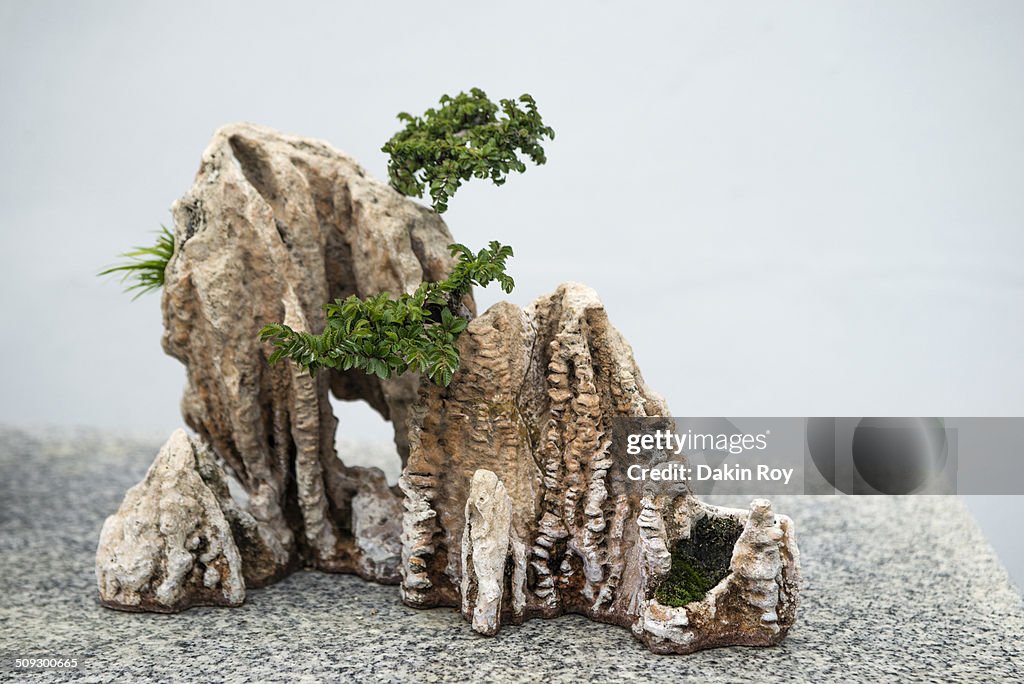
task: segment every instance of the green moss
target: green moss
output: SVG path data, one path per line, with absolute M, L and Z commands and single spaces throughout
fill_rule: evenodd
M 674 553 L 671 571 L 654 595 L 660 604 L 676 607 L 680 607 L 701 599 L 713 585 L 690 561 L 682 558 L 677 558 Z
M 742 524 L 731 518 L 716 518 L 704 517 L 692 527 L 690 537 L 679 541 L 672 550 L 671 570 L 654 593 L 658 603 L 679 608 L 700 599 L 728 574 L 733 548 L 742 531 Z

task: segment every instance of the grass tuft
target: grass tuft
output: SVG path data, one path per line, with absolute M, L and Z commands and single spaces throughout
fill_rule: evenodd
M 99 271 L 98 276 L 120 275 L 120 282 L 129 284 L 125 287 L 125 292 L 135 292 L 133 301 L 144 294 L 161 288 L 164 284 L 165 270 L 174 252 L 174 234 L 165 227 L 161 225 L 156 244 L 150 247 L 137 247 L 132 250 L 119 255 L 125 262 Z

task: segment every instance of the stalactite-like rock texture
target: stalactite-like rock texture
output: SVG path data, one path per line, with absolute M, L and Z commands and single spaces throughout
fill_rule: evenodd
M 524 309 L 502 302 L 471 322 L 459 340 L 461 367 L 449 387 L 438 387 L 409 376 L 384 382 L 360 373 L 320 372 L 315 379 L 289 362 L 268 366 L 269 346 L 258 341 L 260 327 L 274 321 L 319 333 L 324 324 L 322 303 L 349 295 L 410 292 L 424 279 L 442 280 L 454 265 L 446 247 L 453 240 L 438 216 L 370 178 L 352 160 L 322 143 L 283 135 L 251 125 L 231 125 L 218 131 L 205 152 L 192 189 L 174 205 L 175 253 L 165 273 L 163 347 L 188 370 L 182 413 L 197 437 L 175 432 L 146 476 L 104 526 L 97 555 L 97 580 L 104 605 L 131 610 L 176 611 L 195 605 L 238 605 L 249 588 L 267 585 L 300 566 L 356 574 L 377 582 L 397 584 L 410 607 L 457 606 L 480 634 L 493 635 L 506 623 L 573 612 L 629 628 L 653 651 L 679 654 L 717 645 L 776 643 L 794 623 L 799 583 L 798 555 L 792 522 L 759 499 L 746 511 L 706 506 L 685 490 L 632 492 L 614 468 L 612 430 L 615 419 L 669 416 L 665 402 L 645 384 L 628 346 L 592 290 L 570 282 Z M 396 444 L 405 464 L 399 487 L 389 488 L 380 470 L 345 466 L 334 449 L 336 428 L 327 393 L 367 402 L 394 423 Z M 237 502 L 229 493 L 229 475 L 245 493 Z
M 366 401 L 396 426 L 395 437 L 400 454 L 407 454 L 406 417 L 419 383 L 414 375 L 386 381 L 359 373 L 322 372 L 314 379 L 290 363 L 268 366 L 269 348 L 256 337 L 262 325 L 283 320 L 294 328 L 320 332 L 324 324 L 323 304 L 336 298 L 412 291 L 424 279 L 445 278 L 453 263 L 446 246 L 453 240 L 439 216 L 369 177 L 354 161 L 324 143 L 287 136 L 254 125 L 238 124 L 220 128 L 205 151 L 192 189 L 174 205 L 175 253 L 167 269 L 163 300 L 165 351 L 185 364 L 188 379 L 181 407 L 186 422 L 226 465 L 245 490 L 256 533 L 281 551 L 271 557 L 241 546 L 243 566 L 260 570 L 247 575 L 248 586 L 260 586 L 304 565 L 331 571 L 354 572 L 379 582 L 399 582 L 401 493 L 388 487 L 380 470 L 346 467 L 335 452 L 336 423 L 327 397 L 330 390 L 340 399 Z M 173 607 L 222 601 L 185 589 Z M 108 605 L 131 608 L 139 606 L 125 601 L 101 584 L 101 596 Z
M 569 283 L 526 309 L 500 303 L 472 322 L 460 341 L 463 365 L 449 388 L 424 387 L 413 411 L 410 458 L 400 484 L 406 494 L 403 542 L 403 600 L 413 606 L 459 605 L 479 632 L 492 635 L 502 623 L 571 612 L 630 627 L 653 651 L 683 653 L 715 645 L 775 643 L 793 623 L 798 581 L 797 551 L 791 521 L 772 513 L 768 502 L 755 502 L 752 513 L 706 506 L 687 493 L 645 497 L 625 491 L 610 480 L 612 421 L 617 417 L 668 416 L 664 401 L 645 384 L 627 343 L 613 327 L 593 290 Z M 671 580 L 674 546 L 704 524 L 736 529 L 736 537 L 722 539 L 725 577 L 708 595 L 684 606 L 662 605 L 655 596 L 660 585 Z M 493 567 L 504 566 L 503 586 L 495 588 Z M 511 521 L 501 511 L 504 498 L 511 502 Z M 485 547 L 487 572 L 481 572 L 478 557 Z M 487 546 L 480 528 L 492 529 Z

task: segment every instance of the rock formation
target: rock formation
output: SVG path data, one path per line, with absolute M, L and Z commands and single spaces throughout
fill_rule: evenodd
M 197 438 L 176 431 L 146 476 L 104 526 L 97 555 L 97 576 L 103 604 L 130 610 L 176 611 L 194 605 L 238 605 L 248 588 L 263 586 L 300 567 L 351 573 L 382 583 L 401 583 L 401 596 L 409 606 L 458 606 L 477 632 L 494 635 L 504 623 L 573 612 L 629 628 L 654 651 L 682 653 L 720 644 L 774 644 L 793 624 L 797 600 L 798 557 L 792 523 L 757 500 L 750 512 L 706 506 L 686 491 L 631 491 L 613 467 L 612 426 L 617 419 L 668 416 L 668 407 L 645 383 L 625 341 L 612 325 L 593 290 L 569 283 L 524 309 L 501 302 L 470 323 L 458 342 L 463 365 L 445 389 L 407 377 L 386 381 L 354 372 L 321 371 L 315 379 L 289 362 L 268 366 L 269 347 L 256 338 L 264 323 L 279 322 L 318 333 L 325 324 L 321 304 L 341 296 L 410 292 L 424 279 L 441 280 L 453 265 L 446 248 L 452 239 L 440 217 L 370 178 L 352 160 L 323 143 L 285 136 L 252 125 L 232 125 L 219 130 L 206 150 L 192 189 L 175 204 L 175 252 L 167 270 L 163 298 L 165 351 L 185 363 L 188 379 L 181 411 Z M 395 440 L 405 466 L 398 488 L 389 488 L 379 468 L 346 467 L 334 449 L 336 427 L 327 395 L 366 401 L 394 424 Z M 706 550 L 709 591 L 669 591 L 696 546 Z M 231 499 L 226 482 L 233 475 L 245 492 L 244 505 Z
M 512 503 L 502 483 L 493 472 L 480 469 L 473 476 L 464 514 L 465 523 L 462 541 L 461 568 L 461 596 L 463 612 L 472 623 L 475 631 L 493 636 L 498 630 L 506 580 L 506 567 L 512 551 Z M 521 571 L 511 579 L 514 597 L 523 596 L 525 574 Z
M 218 468 L 205 448 L 189 439 L 185 432 L 178 429 L 162 449 L 141 483 L 130 489 L 117 513 L 107 519 L 102 529 L 97 564 L 101 598 L 106 604 L 129 609 L 171 612 L 194 604 L 237 605 L 244 601 L 245 587 L 241 558 L 232 532 L 232 522 L 241 526 L 252 519 L 228 518 L 230 514 L 244 515 L 233 506 Z
M 260 586 L 304 565 L 390 583 L 399 582 L 401 502 L 378 469 L 347 468 L 334 451 L 336 423 L 329 404 L 328 390 L 343 400 L 364 400 L 393 422 L 399 453 L 406 453 L 406 415 L 416 395 L 418 379 L 411 376 L 385 381 L 358 373 L 322 372 L 315 380 L 290 364 L 267 365 L 268 348 L 256 336 L 265 323 L 284 321 L 295 328 L 319 332 L 324 325 L 323 303 L 340 297 L 412 291 L 424 279 L 444 278 L 453 263 L 447 249 L 453 238 L 437 214 L 404 198 L 386 185 L 371 179 L 354 161 L 323 143 L 288 136 L 242 123 L 221 128 L 206 149 L 192 189 L 174 205 L 175 252 L 166 272 L 163 300 L 165 352 L 185 363 L 188 380 L 181 406 L 186 422 L 211 448 L 248 493 L 248 508 L 260 537 L 268 539 L 276 554 L 250 556 L 250 547 L 242 546 L 243 566 L 261 569 L 246 576 L 248 586 Z M 101 596 L 110 606 L 135 607 L 101 585 Z M 207 596 L 185 592 L 178 607 L 208 602 Z
M 792 521 L 787 517 L 773 514 L 769 503 L 762 499 L 752 502 L 750 511 L 713 507 L 693 500 L 687 506 L 677 499 L 669 505 L 675 519 L 688 521 L 692 532 L 694 525 L 704 522 L 716 523 L 732 521 L 742 527 L 742 532 L 734 543 L 727 575 L 700 599 L 684 606 L 670 606 L 660 603 L 656 597 L 641 600 L 638 618 L 632 630 L 651 650 L 660 653 L 686 653 L 717 646 L 740 645 L 770 645 L 781 640 L 795 621 L 800 581 L 799 556 Z M 668 568 L 662 565 L 661 572 L 646 575 L 649 587 L 651 580 L 663 581 Z
M 630 626 L 649 647 L 660 652 L 687 652 L 714 645 L 774 643 L 793 623 L 798 577 L 795 537 L 789 519 L 773 515 L 766 502 L 755 502 L 753 513 L 706 506 L 687 493 L 645 496 L 628 490 L 613 474 L 612 431 L 615 418 L 667 416 L 665 402 L 645 384 L 627 343 L 608 321 L 607 313 L 592 289 L 568 283 L 524 310 L 502 302 L 472 321 L 459 341 L 462 366 L 449 387 L 424 386 L 412 413 L 409 460 L 399 483 L 406 495 L 403 542 L 403 600 L 413 606 L 460 605 L 476 631 L 493 635 L 503 623 L 576 612 L 606 622 Z M 701 601 L 676 607 L 660 604 L 654 593 L 671 571 L 672 548 L 703 520 L 732 519 L 739 537 L 726 540 L 722 582 Z

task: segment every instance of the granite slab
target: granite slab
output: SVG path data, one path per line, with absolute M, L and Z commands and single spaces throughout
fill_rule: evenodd
M 1024 602 L 960 500 L 954 497 L 778 497 L 774 507 L 796 520 L 805 582 L 797 625 L 780 647 L 725 648 L 684 656 L 652 656 L 627 630 L 570 616 L 506 627 L 496 638 L 478 637 L 453 609 L 415 610 L 400 603 L 397 587 L 375 585 L 350 576 L 300 572 L 275 586 L 250 591 L 242 608 L 198 608 L 174 615 L 120 613 L 99 606 L 92 560 L 102 520 L 116 509 L 126 489 L 140 480 L 164 438 L 63 430 L 49 433 L 1 428 L 0 443 L 0 681 L 130 682 L 135 681 L 279 682 L 361 681 L 472 682 L 537 681 L 874 682 L 909 681 L 1024 682 Z M 26 673 L 12 669 L 14 657 L 78 657 L 79 670 Z

